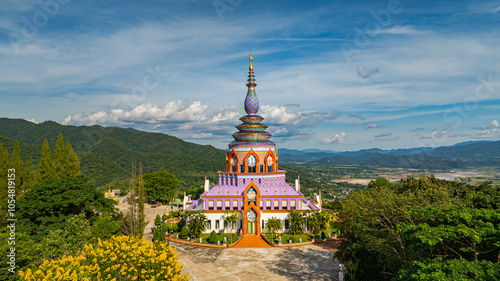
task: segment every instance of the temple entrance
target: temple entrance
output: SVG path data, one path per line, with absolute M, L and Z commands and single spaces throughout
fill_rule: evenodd
M 249 220 L 248 224 L 247 233 L 250 234 L 256 234 L 257 224 L 256 226 L 256 221 L 250 222 Z
M 254 209 L 250 209 L 247 213 L 247 234 L 257 234 L 257 221 L 256 223 L 257 214 L 255 210 Z

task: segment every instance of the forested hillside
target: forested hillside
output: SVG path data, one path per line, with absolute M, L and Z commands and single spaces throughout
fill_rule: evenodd
M 20 119 L 14 119 L 0 118 L 0 142 L 11 152 L 16 140 L 20 142 L 21 150 L 21 158 L 26 162 L 31 155 L 36 166 L 40 158 L 42 144 L 45 137 L 52 146 L 61 132 L 65 139 L 69 139 L 80 160 L 82 173 L 90 178 L 93 185 L 100 186 L 125 179 L 130 176 L 131 163 L 134 159 L 142 163 L 144 174 L 157 170 L 166 170 L 173 173 L 179 178 L 181 186 L 192 187 L 201 185 L 205 176 L 213 180 L 216 180 L 216 172 L 224 169 L 224 152 L 208 145 L 199 145 L 187 142 L 175 137 L 159 133 L 150 133 L 114 127 L 90 126 L 68 126 L 49 121 L 39 124 Z

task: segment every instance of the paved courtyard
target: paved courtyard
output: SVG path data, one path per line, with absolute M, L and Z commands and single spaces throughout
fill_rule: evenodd
M 183 270 L 190 275 L 192 281 L 213 280 L 249 280 L 338 280 L 338 263 L 333 263 L 332 259 L 334 252 L 330 250 L 329 245 L 307 245 L 295 247 L 271 248 L 228 248 L 224 249 L 200 247 L 175 243 L 171 243 L 179 254 L 179 259 L 184 265 Z

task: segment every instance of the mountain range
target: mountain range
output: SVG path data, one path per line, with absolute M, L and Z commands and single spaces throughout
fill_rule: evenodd
M 437 147 L 437 148 L 426 147 L 406 149 L 400 149 L 384 150 L 375 148 L 356 151 L 340 152 L 335 151 L 307 150 L 298 150 L 280 149 L 280 161 L 288 163 L 299 163 L 313 165 L 365 165 L 396 168 L 439 169 L 451 169 L 477 167 L 500 167 L 500 141 L 468 141 L 470 142 L 459 143 L 452 146 Z

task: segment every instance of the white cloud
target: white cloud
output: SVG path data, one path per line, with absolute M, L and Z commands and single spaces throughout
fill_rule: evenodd
M 481 132 L 476 134 L 474 137 L 477 138 L 495 138 L 497 135 L 498 130 L 499 132 L 500 125 L 498 121 L 496 120 L 492 120 L 490 124 L 481 126 L 473 127 L 472 129 L 476 130 L 480 130 Z
M 346 142 L 344 138 L 348 135 L 344 132 L 339 133 L 341 134 L 335 134 L 333 137 L 329 138 L 325 138 L 320 142 L 323 144 L 355 144 L 358 142 Z
M 365 123 L 365 129 L 379 128 L 380 126 L 374 123 Z
M 415 29 L 413 26 L 396 26 L 389 28 L 385 29 L 381 29 L 373 32 L 373 34 L 382 34 L 401 35 L 413 35 L 425 33 L 423 31 Z
M 187 122 L 202 121 L 207 119 L 206 112 L 209 104 L 202 105 L 198 100 L 193 102 L 187 101 L 183 101 L 177 100 L 161 105 L 157 105 L 149 103 L 139 105 L 129 111 L 121 109 L 112 109 L 108 115 L 104 110 L 93 114 L 87 113 L 82 113 L 74 115 L 70 115 L 61 123 L 66 124 L 91 125 L 98 124 L 123 125 L 138 123 L 148 123 L 150 124 L 176 122 Z
M 421 137 L 421 139 L 432 139 L 445 137 L 452 131 L 449 129 L 445 129 L 447 130 L 434 130 L 433 132 L 426 134 Z

